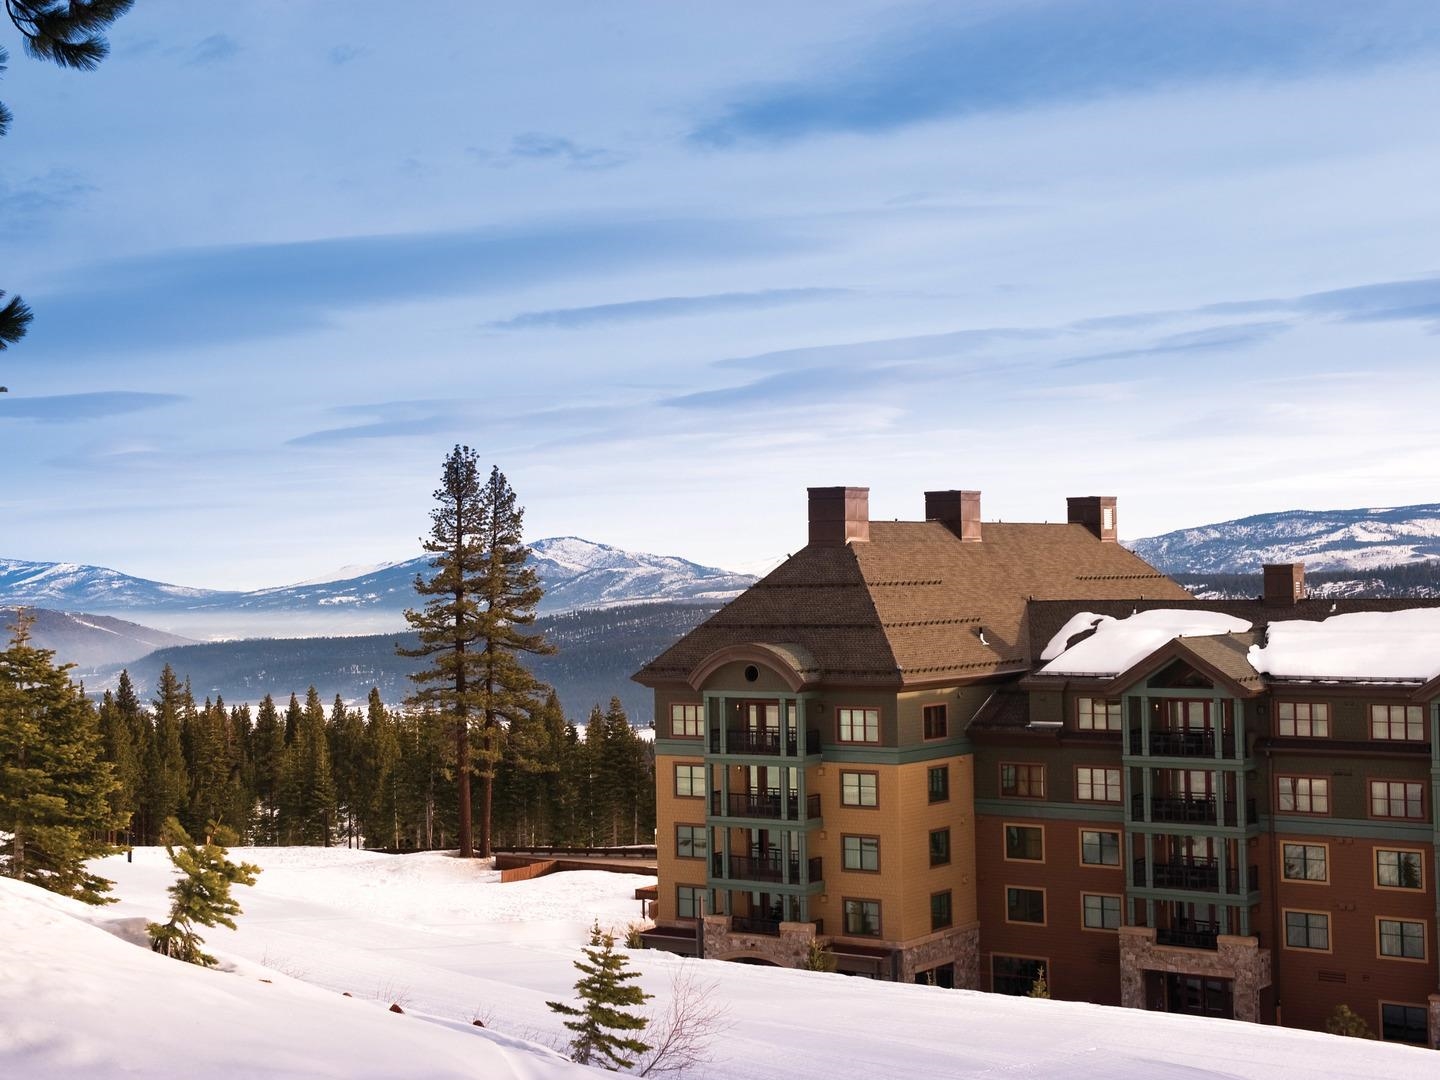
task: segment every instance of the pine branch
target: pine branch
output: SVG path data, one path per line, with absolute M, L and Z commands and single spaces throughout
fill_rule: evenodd
M 23 338 L 33 317 L 31 310 L 19 296 L 12 296 L 0 311 L 0 351 Z M 4 299 L 5 293 L 0 290 L 0 299 Z

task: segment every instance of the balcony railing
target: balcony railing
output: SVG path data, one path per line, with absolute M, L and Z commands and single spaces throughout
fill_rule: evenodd
M 1147 861 L 1143 859 L 1134 860 L 1133 866 L 1134 880 L 1137 887 L 1189 891 L 1219 892 L 1221 878 L 1218 860 L 1213 858 L 1193 858 L 1158 861 L 1149 866 L 1150 874 L 1147 878 Z M 1225 873 L 1226 893 L 1238 893 L 1240 887 L 1238 867 L 1228 866 Z M 1258 888 L 1258 866 L 1250 865 L 1247 883 L 1249 891 Z
M 1215 758 L 1216 734 L 1213 730 L 1150 730 L 1148 748 L 1140 728 L 1134 726 L 1129 733 L 1130 754 L 1166 757 L 1199 758 Z M 1235 742 L 1233 734 L 1222 734 L 1220 741 L 1220 757 L 1232 759 L 1235 755 Z
M 777 729 L 730 728 L 725 730 L 724 753 L 731 754 L 774 756 L 798 756 L 801 751 L 797 732 L 791 730 L 783 733 Z M 808 754 L 820 753 L 820 732 L 816 729 L 810 729 L 805 734 L 804 752 Z M 722 754 L 721 731 L 717 728 L 711 728 L 709 734 L 709 753 Z
M 1233 828 L 1239 824 L 1236 805 L 1233 800 L 1221 803 L 1213 796 L 1188 795 L 1182 796 L 1151 796 L 1149 820 L 1153 822 L 1222 825 Z M 1131 820 L 1139 822 L 1146 820 L 1144 795 L 1132 795 Z M 1245 802 L 1245 824 L 1255 824 L 1258 820 L 1254 798 Z
M 782 820 L 799 820 L 800 802 L 798 794 L 793 792 L 784 796 L 777 790 L 772 789 L 764 792 L 748 793 L 731 793 L 727 796 L 721 792 L 711 792 L 711 812 L 713 816 L 720 816 Z M 806 817 L 813 820 L 820 817 L 820 795 L 816 793 L 807 796 L 805 802 Z
M 1172 926 L 1157 929 L 1156 944 L 1212 950 L 1217 949 L 1217 939 L 1220 925 L 1216 922 L 1198 920 L 1177 920 Z
M 795 855 L 787 861 L 777 854 L 752 857 L 730 854 L 727 874 L 724 854 L 716 853 L 711 861 L 715 877 L 752 881 L 779 882 L 785 881 L 798 882 L 800 875 L 800 859 Z

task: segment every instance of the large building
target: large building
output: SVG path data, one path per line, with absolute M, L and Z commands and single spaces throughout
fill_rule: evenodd
M 659 880 L 651 945 L 710 957 L 799 966 L 824 949 L 840 972 L 1013 993 L 1028 992 L 1042 972 L 1054 997 L 1318 1028 L 1343 1003 L 1385 1038 L 1440 1046 L 1436 944 L 1440 710 L 1440 605 L 1427 601 L 1306 600 L 1301 567 L 1267 567 L 1264 597 L 1246 601 L 1201 602 L 1118 544 L 1114 498 L 1070 498 L 1063 524 L 981 523 L 978 492 L 926 492 L 923 522 L 870 521 L 866 488 L 811 488 L 808 545 L 635 676 L 655 691 Z

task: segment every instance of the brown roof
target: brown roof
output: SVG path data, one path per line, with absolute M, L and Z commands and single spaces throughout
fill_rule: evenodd
M 705 658 L 724 648 L 759 642 L 803 651 L 819 670 L 814 682 L 897 685 L 956 680 L 1027 669 L 1031 658 L 1027 599 L 1160 597 L 1172 602 L 1189 594 L 1118 543 L 1100 541 L 1083 525 L 985 523 L 981 542 L 963 542 L 940 522 L 872 522 L 869 541 L 806 547 L 650 663 L 635 678 L 645 684 L 683 681 Z

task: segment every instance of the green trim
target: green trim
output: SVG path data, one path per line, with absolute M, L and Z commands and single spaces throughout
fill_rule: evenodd
M 657 737 L 653 743 L 656 756 L 689 757 L 706 757 L 705 742 L 704 738 L 663 738 Z
M 1274 815 L 1274 825 L 1277 832 L 1300 835 L 1329 835 L 1373 839 L 1387 839 L 1414 844 L 1423 842 L 1430 837 L 1432 828 L 1430 822 L 1418 822 L 1411 824 L 1383 823 L 1374 819 L 1338 819 L 1326 817 Z
M 1079 821 L 1096 822 L 1125 826 L 1123 808 L 1117 805 L 1112 808 L 1096 806 L 1092 804 L 1064 803 L 1008 798 L 994 799 L 976 799 L 974 803 L 976 813 L 980 815 L 1003 817 L 1020 817 L 1050 819 L 1070 819 Z
M 974 751 L 970 741 L 962 739 L 900 748 L 888 747 L 877 747 L 825 746 L 822 763 L 853 764 L 868 764 L 894 766 L 973 755 Z
M 1122 764 L 1127 767 L 1177 769 L 1191 771 L 1229 771 L 1234 772 L 1255 770 L 1259 767 L 1257 761 L 1253 756 L 1241 759 L 1198 756 L 1170 757 L 1155 755 L 1134 755 L 1122 754 Z
M 1179 835 L 1216 836 L 1232 839 L 1247 839 L 1263 832 L 1261 824 L 1238 826 L 1211 825 L 1190 822 L 1128 821 L 1126 825 L 1127 830 L 1138 835 Z
M 729 892 L 765 893 L 792 896 L 821 895 L 824 891 L 824 882 L 799 883 L 761 882 L 711 877 L 707 879 L 707 888 Z

